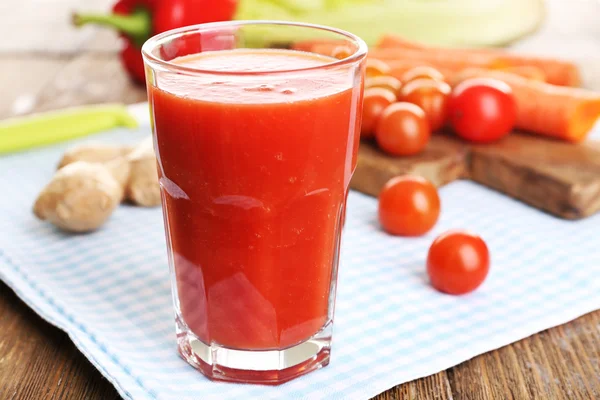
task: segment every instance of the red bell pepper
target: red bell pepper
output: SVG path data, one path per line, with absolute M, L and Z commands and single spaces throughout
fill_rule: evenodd
M 132 79 L 136 82 L 141 84 L 145 83 L 145 72 L 140 50 L 143 43 L 153 35 L 176 28 L 202 23 L 231 20 L 236 12 L 237 0 L 118 0 L 114 6 L 111 14 L 96 14 L 74 13 L 73 22 L 77 27 L 90 23 L 111 27 L 119 31 L 124 39 L 124 44 L 120 54 L 122 63 Z

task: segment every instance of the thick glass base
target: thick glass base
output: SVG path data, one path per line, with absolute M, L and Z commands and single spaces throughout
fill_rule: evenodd
M 177 327 L 178 349 L 181 356 L 191 365 L 211 379 L 236 382 L 277 385 L 323 367 L 329 364 L 332 332 L 332 322 L 325 325 L 319 332 L 303 342 L 282 350 L 270 350 L 266 351 L 254 350 L 238 350 L 226 348 L 214 343 L 209 345 L 202 342 L 190 331 L 185 323 L 178 318 L 176 321 Z

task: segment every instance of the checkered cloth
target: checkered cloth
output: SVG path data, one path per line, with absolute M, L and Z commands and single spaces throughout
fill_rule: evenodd
M 93 234 L 67 235 L 34 218 L 30 208 L 40 188 L 50 179 L 57 161 L 69 143 L 0 158 L 0 179 L 3 189 L 0 204 L 0 276 L 25 302 L 45 319 L 67 332 L 76 345 L 126 399 L 366 399 L 400 383 L 441 371 L 472 357 L 572 319 L 600 307 L 600 215 L 576 222 L 557 219 L 474 183 L 458 181 L 441 189 L 443 212 L 435 229 L 423 238 L 409 239 L 389 236 L 381 232 L 376 221 L 376 200 L 353 191 L 350 195 L 341 262 L 331 366 L 277 387 L 211 382 L 177 356 L 161 210 L 121 206 L 105 227 Z M 449 228 L 467 228 L 479 233 L 488 243 L 492 257 L 491 272 L 483 286 L 471 295 L 455 297 L 438 293 L 428 285 L 424 264 L 428 246 L 436 235 Z M 118 130 L 84 139 L 88 141 L 113 141 L 134 142 L 150 133 L 147 123 L 137 132 Z M 146 122 L 147 105 L 131 108 Z

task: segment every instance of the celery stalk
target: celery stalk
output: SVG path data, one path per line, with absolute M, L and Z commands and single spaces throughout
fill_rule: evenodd
M 48 145 L 83 136 L 121 126 L 131 128 L 137 127 L 137 122 L 129 113 L 125 105 L 113 104 L 87 106 L 67 109 L 8 119 L 0 122 L 0 154 L 24 150 L 34 147 Z

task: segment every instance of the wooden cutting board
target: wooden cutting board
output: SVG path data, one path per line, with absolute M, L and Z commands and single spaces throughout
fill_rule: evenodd
M 458 179 L 469 179 L 501 192 L 535 207 L 565 219 L 580 219 L 591 215 L 600 210 L 600 141 L 590 141 L 577 145 L 522 134 L 514 133 L 496 143 L 487 145 L 471 145 L 444 134 L 435 134 L 422 154 L 411 157 L 393 157 L 383 154 L 372 142 L 362 141 L 359 151 L 357 168 L 351 183 L 351 188 L 376 197 L 385 183 L 394 176 L 405 174 L 421 175 L 440 186 Z

